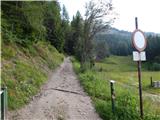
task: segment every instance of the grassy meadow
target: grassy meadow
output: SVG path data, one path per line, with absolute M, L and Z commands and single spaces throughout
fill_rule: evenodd
M 73 60 L 73 62 L 75 70 L 79 76 L 81 83 L 85 90 L 92 98 L 97 111 L 101 117 L 105 120 L 111 120 L 109 119 L 118 120 L 136 120 L 140 119 L 139 114 L 139 101 L 137 69 L 137 63 L 133 61 L 131 56 L 126 57 L 118 56 L 112 56 L 100 62 L 96 62 L 94 68 L 83 73 L 80 72 L 80 64 L 75 60 Z M 160 80 L 160 71 L 154 72 L 156 71 L 148 71 L 145 69 L 145 65 L 146 64 L 142 63 L 142 82 L 143 96 L 144 110 L 144 114 L 145 120 L 160 120 L 160 89 L 150 87 L 150 77 L 152 76 L 153 80 Z M 114 115 L 112 114 L 111 105 L 110 84 L 109 80 L 114 80 L 116 81 L 114 86 L 115 88 L 116 100 L 115 98 L 116 103 L 116 107 L 115 111 L 116 111 Z

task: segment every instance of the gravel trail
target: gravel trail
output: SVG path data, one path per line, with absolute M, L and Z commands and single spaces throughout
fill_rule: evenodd
M 9 112 L 8 117 L 9 120 L 101 120 L 101 119 L 95 111 L 95 110 L 91 102 L 91 100 L 83 90 L 74 72 L 72 67 L 72 63 L 70 61 L 69 57 L 64 60 L 64 61 L 58 69 L 53 73 L 48 81 L 42 88 L 40 93 L 36 95 L 30 103 L 23 108 L 19 110 L 11 112 Z

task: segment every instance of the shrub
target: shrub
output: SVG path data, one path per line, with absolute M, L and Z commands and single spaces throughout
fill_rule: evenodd
M 120 118 L 117 120 L 137 120 L 139 119 L 139 115 L 138 108 L 137 109 L 138 105 L 137 102 L 136 97 L 132 96 L 130 93 L 127 93 L 123 94 L 116 99 L 117 103 L 116 105 L 115 114 L 117 117 L 118 118 Z
M 159 71 L 160 69 L 160 63 L 153 63 L 152 68 L 152 70 Z

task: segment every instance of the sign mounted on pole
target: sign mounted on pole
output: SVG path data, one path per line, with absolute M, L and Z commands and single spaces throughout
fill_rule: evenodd
M 137 29 L 133 32 L 132 37 L 132 43 L 135 49 L 140 52 L 144 50 L 146 48 L 147 42 L 145 38 L 144 34 L 141 30 Z
M 144 33 L 140 30 L 138 28 L 138 19 L 136 16 L 135 21 L 135 26 L 136 28 L 132 35 L 132 43 L 134 47 L 137 51 L 133 51 L 133 60 L 136 61 L 137 61 L 138 75 L 139 88 L 139 92 L 140 108 L 140 116 L 142 120 L 143 118 L 143 104 L 142 91 L 142 87 L 141 72 L 141 61 L 145 61 L 146 59 L 145 51 L 143 51 L 146 47 L 147 46 L 147 42 L 145 38 Z
M 133 51 L 133 61 L 146 61 L 146 55 L 145 51 L 141 52 Z

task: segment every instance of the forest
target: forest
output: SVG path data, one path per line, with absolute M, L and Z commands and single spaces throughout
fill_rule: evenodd
M 71 21 L 70 21 L 68 13 L 64 5 L 63 5 L 62 9 L 59 3 L 54 1 L 46 2 L 29 2 L 18 1 L 14 2 L 2 2 L 2 36 L 4 42 L 14 42 L 22 46 L 27 47 L 27 45 L 32 44 L 40 40 L 45 40 L 50 42 L 59 52 L 66 53 L 69 55 L 74 55 L 79 60 L 83 63 L 90 61 L 95 58 L 100 59 L 107 57 L 111 54 L 115 55 L 124 56 L 131 55 L 133 50 L 134 50 L 131 43 L 131 33 L 126 31 L 119 31 L 113 28 L 110 30 L 115 32 L 109 33 L 107 29 L 111 29 L 110 25 L 114 20 L 113 18 L 106 22 L 98 21 L 97 16 L 101 13 L 96 13 L 97 8 L 91 7 L 95 5 L 89 4 L 86 10 L 86 18 L 84 19 L 79 11 L 73 17 Z M 147 61 L 153 63 L 158 64 L 160 60 L 160 54 L 159 50 L 160 46 L 160 36 L 157 34 L 147 34 L 146 38 L 148 42 L 146 51 L 147 55 Z M 106 5 L 109 13 L 102 15 L 104 16 L 109 14 L 112 10 L 112 6 Z M 13 39 L 4 39 L 8 37 L 13 37 Z M 101 8 L 98 8 L 103 12 L 105 11 Z M 95 14 L 96 17 L 91 17 Z M 90 33 L 86 35 L 87 31 Z M 106 27 L 101 27 L 103 25 Z
M 59 2 L 54 1 L 50 1 L 46 2 L 43 1 L 39 2 L 31 2 L 17 1 L 11 2 L 3 1 L 2 4 L 2 34 L 3 42 L 13 42 L 24 47 L 26 47 L 41 40 L 45 40 L 50 42 L 59 52 L 66 53 L 69 55 L 74 55 L 77 59 L 81 61 L 81 65 L 85 69 L 86 64 L 90 63 L 95 56 L 94 52 L 94 45 L 93 40 L 97 32 L 101 31 L 103 29 L 108 29 L 113 21 L 112 17 L 107 21 L 97 20 L 103 17 L 109 15 L 110 12 L 112 12 L 112 5 L 109 3 L 102 4 L 102 6 L 98 8 L 92 1 L 86 6 L 86 10 L 85 19 L 83 19 L 79 10 L 70 22 L 69 19 L 68 13 L 64 5 L 61 9 Z M 13 39 L 9 39 L 8 37 L 13 37 Z

